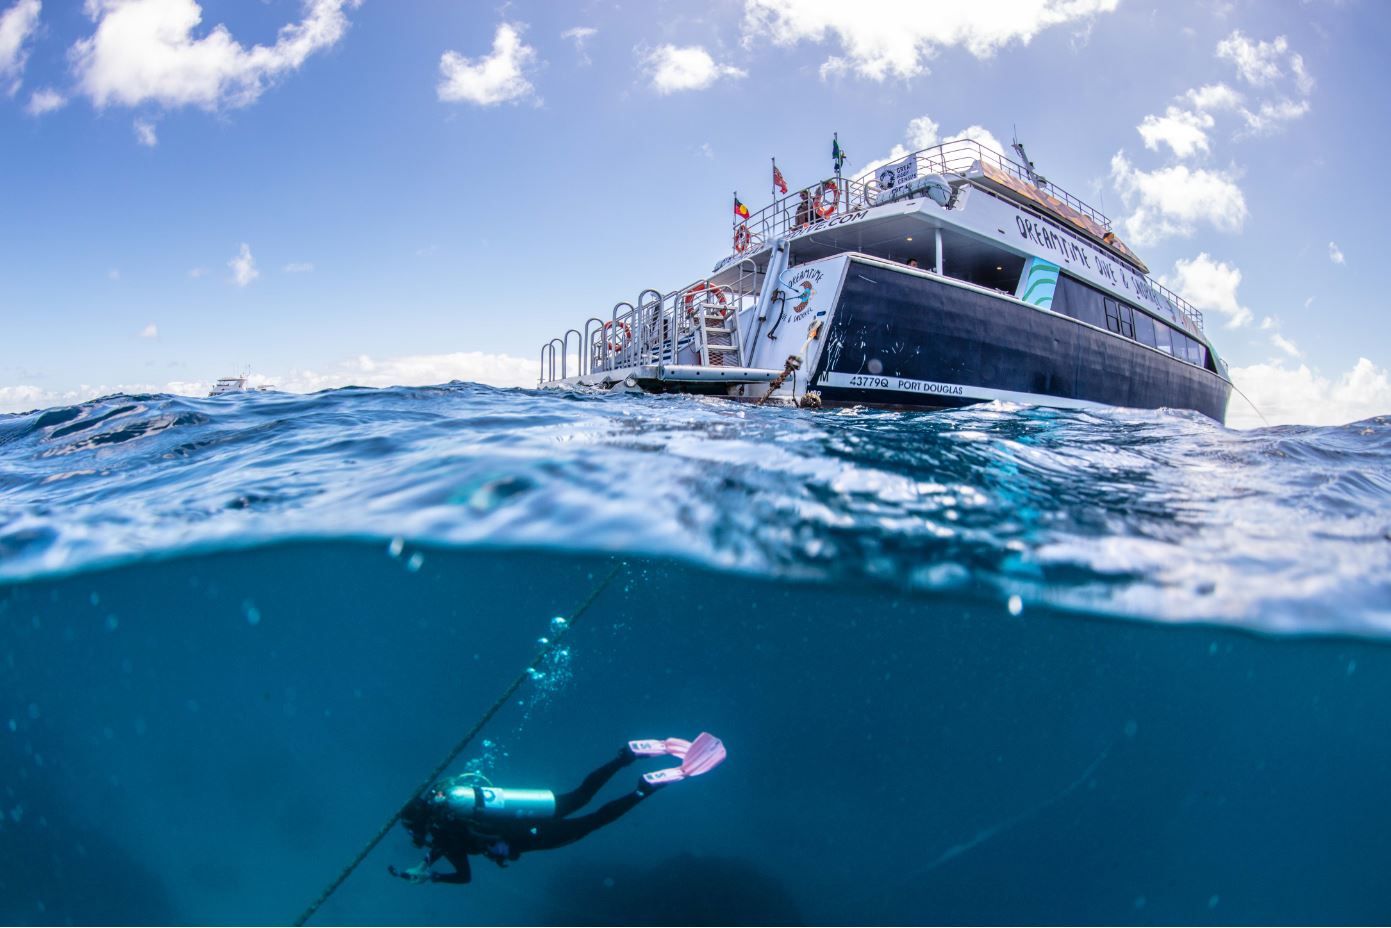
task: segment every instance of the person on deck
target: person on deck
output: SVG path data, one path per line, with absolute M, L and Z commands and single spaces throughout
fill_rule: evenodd
M 675 738 L 628 742 L 613 759 L 590 773 L 577 789 L 558 795 L 546 790 L 503 789 L 487 785 L 479 774 L 466 774 L 442 781 L 406 805 L 400 819 L 417 847 L 429 848 L 422 862 L 404 871 L 389 865 L 388 873 L 413 883 L 435 882 L 465 884 L 471 881 L 470 855 L 482 855 L 503 867 L 527 851 L 547 850 L 565 846 L 620 818 L 653 793 L 671 783 L 708 772 L 723 761 L 727 754 L 721 741 L 708 733 L 701 733 L 693 742 Z M 640 756 L 671 755 L 681 760 L 680 766 L 647 773 L 639 779 L 636 789 L 585 816 L 569 817 L 586 805 L 617 772 L 633 763 Z M 453 866 L 454 873 L 437 873 L 431 868 L 443 857 Z

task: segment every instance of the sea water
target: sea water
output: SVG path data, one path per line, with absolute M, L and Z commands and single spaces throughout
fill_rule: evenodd
M 6 923 L 288 923 L 311 903 L 540 652 L 548 655 L 452 766 L 506 786 L 569 789 L 629 739 L 717 733 L 730 757 L 709 775 L 671 786 L 583 842 L 498 867 L 477 857 L 471 886 L 409 885 L 385 873 L 420 857 L 398 826 L 315 915 L 320 923 L 1386 923 L 1391 903 L 1391 417 L 1339 427 L 1230 431 L 1197 415 L 1168 411 L 1061 411 L 994 405 L 934 414 L 759 408 L 710 399 L 508 391 L 455 383 L 446 387 L 220 397 L 122 396 L 0 419 L 0 917 Z M 650 759 L 621 772 L 598 802 L 630 790 Z

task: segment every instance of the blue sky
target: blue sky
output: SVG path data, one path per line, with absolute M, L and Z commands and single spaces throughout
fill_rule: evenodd
M 1007 143 L 1016 128 L 1043 174 L 1106 211 L 1156 274 L 1203 308 L 1237 381 L 1273 421 L 1340 421 L 1391 411 L 1391 331 L 1377 252 L 1385 245 L 1391 127 L 1382 103 L 1391 12 L 1370 0 L 1143 4 L 1122 0 L 980 0 L 966 7 L 883 0 L 728 0 L 711 3 L 453 3 L 404 0 L 0 0 L 0 312 L 8 334 L 0 351 L 0 410 L 27 409 L 123 388 L 192 391 L 243 368 L 290 389 L 467 378 L 507 384 L 533 381 L 540 342 L 648 286 L 668 290 L 703 275 L 729 248 L 731 190 L 755 209 L 767 200 L 770 155 L 795 186 L 827 173 L 831 132 L 838 132 L 855 171 L 903 146 L 982 130 Z

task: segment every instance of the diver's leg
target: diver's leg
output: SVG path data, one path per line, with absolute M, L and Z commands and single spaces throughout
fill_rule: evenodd
M 614 758 L 589 774 L 577 789 L 557 796 L 555 802 L 555 818 L 563 818 L 587 804 L 604 785 L 621 769 L 629 765 L 635 760 L 635 756 L 626 744 Z
M 610 801 L 591 814 L 565 819 L 552 819 L 539 822 L 526 834 L 511 842 L 516 850 L 521 851 L 554 849 L 581 839 L 596 830 L 617 820 L 658 789 L 644 781 L 639 781 L 638 788 L 622 797 Z

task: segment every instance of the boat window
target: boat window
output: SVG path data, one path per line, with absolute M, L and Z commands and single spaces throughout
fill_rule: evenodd
M 1120 318 L 1121 334 L 1128 338 L 1135 339 L 1134 315 L 1133 308 L 1126 304 L 1120 304 Z
M 1111 331 L 1120 335 L 1121 330 L 1120 319 L 1120 304 L 1115 300 L 1108 297 L 1103 299 L 1105 313 L 1106 327 Z
M 1106 325 L 1102 294 L 1097 291 L 1065 275 L 1059 275 L 1051 308 L 1056 311 L 1101 328 Z
M 1163 326 L 1144 313 L 1135 313 L 1134 318 L 1134 327 L 1136 340 L 1151 347 L 1156 347 L 1156 326 Z
M 1206 350 L 1205 346 L 1195 340 L 1189 339 L 1188 358 L 1190 362 L 1200 367 L 1206 367 Z
M 953 278 L 1014 295 L 1017 290 L 1026 261 L 1025 257 L 1006 251 L 990 242 L 943 230 L 943 273 Z
M 1173 353 L 1172 340 L 1172 329 L 1164 323 L 1157 323 L 1155 327 L 1156 343 L 1156 347 L 1162 351 L 1171 354 Z

